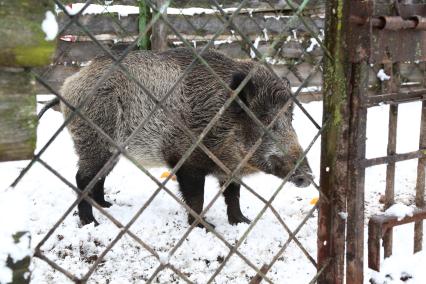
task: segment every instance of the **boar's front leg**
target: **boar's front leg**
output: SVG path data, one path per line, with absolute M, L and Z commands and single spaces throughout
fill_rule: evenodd
M 187 205 L 199 215 L 203 210 L 204 196 L 205 175 L 202 171 L 184 166 L 183 165 L 176 173 L 177 180 L 184 200 Z M 188 213 L 188 222 L 191 226 L 196 220 L 192 215 Z M 199 223 L 197 226 L 201 228 L 205 228 L 203 224 Z M 214 228 L 215 226 L 208 222 L 203 218 L 204 221 Z
M 233 182 L 232 183 L 228 185 L 228 186 L 223 193 L 227 207 L 227 211 L 228 219 L 229 223 L 233 225 L 240 223 L 250 223 L 251 221 L 242 214 L 240 207 L 240 201 L 239 203 L 240 195 L 240 184 Z M 225 183 L 221 182 L 221 186 Z

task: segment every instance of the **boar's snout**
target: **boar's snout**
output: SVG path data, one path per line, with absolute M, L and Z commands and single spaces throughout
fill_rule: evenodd
M 305 158 L 290 178 L 289 181 L 296 185 L 298 187 L 307 187 L 312 183 L 313 177 L 312 171 L 307 160 Z M 287 159 L 284 157 L 280 157 L 276 155 L 272 155 L 270 158 L 270 162 L 272 166 L 272 170 L 270 173 L 281 178 L 285 178 L 288 174 L 294 167 L 294 161 Z
M 302 164 L 298 168 L 292 176 L 291 175 L 290 181 L 296 186 L 302 188 L 309 186 L 312 183 L 313 177 L 311 169 L 307 161 L 305 159 Z

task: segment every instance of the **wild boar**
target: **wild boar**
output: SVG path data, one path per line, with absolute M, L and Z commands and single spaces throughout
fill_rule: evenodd
M 105 56 L 93 60 L 91 64 L 66 80 L 61 90 L 62 96 L 75 107 L 86 100 L 81 112 L 94 122 L 118 144 L 123 143 L 155 107 L 155 103 L 134 80 L 119 68 L 115 69 L 90 96 L 90 90 L 113 64 L 113 60 Z M 262 128 L 257 125 L 238 104 L 234 101 L 203 139 L 203 144 L 231 170 L 235 169 L 259 137 L 263 137 L 263 142 L 239 173 L 240 177 L 260 170 L 283 179 L 292 169 L 303 151 L 292 125 L 292 104 L 276 121 L 271 129 L 284 149 L 284 154 L 269 135 L 264 135 Z M 278 80 L 260 63 L 236 61 L 214 50 L 208 50 L 201 56 L 231 89 L 235 90 L 252 69 L 253 75 L 238 96 L 264 125 L 268 125 L 290 98 L 289 83 L 285 78 Z M 202 63 L 198 62 L 174 88 L 164 104 L 188 128 L 196 135 L 200 134 L 231 95 Z M 129 154 L 145 167 L 165 166 L 173 168 L 192 144 L 192 140 L 180 126 L 160 108 L 156 110 L 144 127 L 137 132 L 126 148 Z M 192 52 L 184 47 L 163 52 L 135 51 L 128 54 L 121 64 L 158 100 L 166 95 L 194 58 Z M 68 126 L 79 159 L 76 180 L 78 188 L 82 191 L 110 158 L 114 147 L 83 119 L 76 115 L 70 122 Z M 200 148 L 196 148 L 176 173 L 182 197 L 188 206 L 199 214 L 203 208 L 205 177 L 210 174 L 218 178 L 220 185 L 225 183 L 227 176 Z M 224 192 L 229 223 L 251 222 L 241 212 L 239 199 L 241 186 L 233 181 Z M 311 182 L 311 170 L 306 158 L 289 180 L 299 187 L 308 186 Z M 98 204 L 104 207 L 112 206 L 104 197 L 104 175 L 94 187 L 90 194 Z M 80 220 L 84 225 L 95 221 L 90 203 L 83 200 L 78 206 Z M 61 109 L 66 119 L 73 112 L 65 104 L 61 103 Z M 190 224 L 196 220 L 189 213 L 188 220 Z

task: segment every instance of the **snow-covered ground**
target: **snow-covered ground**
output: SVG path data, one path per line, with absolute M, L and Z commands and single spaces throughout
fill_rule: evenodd
M 119 231 L 107 218 L 95 212 L 100 225 L 96 227 L 89 225 L 81 228 L 74 209 L 41 249 L 54 262 L 78 276 L 82 276 Z M 14 190 L 20 192 L 31 205 L 29 210 L 29 225 L 34 248 L 75 199 L 75 193 L 40 164 L 35 164 Z M 185 210 L 165 192 L 161 192 L 130 229 L 164 258 L 188 229 Z M 124 236 L 107 255 L 90 279 L 92 283 L 114 283 L 145 282 L 160 263 L 157 259 L 128 236 Z M 157 188 L 154 183 L 127 160 L 122 159 L 106 180 L 106 198 L 115 204 L 107 211 L 123 223 L 127 223 Z M 182 245 L 168 261 L 181 271 L 191 280 L 197 283 L 205 283 L 228 254 L 229 249 L 212 234 L 196 227 L 184 241 Z M 426 276 L 423 268 L 426 261 L 426 252 L 412 256 L 413 234 L 412 224 L 395 229 L 394 242 L 395 256 L 383 262 L 382 273 L 374 273 L 366 268 L 366 283 L 372 277 L 379 283 L 400 283 L 401 276 L 410 275 L 409 283 L 426 283 Z M 263 216 L 238 250 L 258 267 L 269 262 L 288 239 L 288 235 L 269 209 Z M 317 271 L 296 244 L 292 241 L 267 275 L 276 283 L 308 283 Z M 311 200 L 319 195 L 314 187 L 299 189 L 288 183 L 272 204 L 293 231 L 313 207 Z M 76 158 L 69 135 L 64 130 L 41 158 L 73 184 L 76 171 Z M 417 149 L 420 112 L 420 104 L 406 104 L 401 106 L 398 151 L 403 152 Z M 371 157 L 384 155 L 386 150 L 387 124 L 387 105 L 369 110 L 368 140 L 367 155 Z M 385 177 L 385 166 L 377 166 L 367 170 L 366 185 L 366 213 L 368 217 L 381 211 L 382 207 L 378 200 L 384 191 Z M 225 205 L 221 197 L 206 214 L 208 220 L 216 225 L 216 230 L 230 243 L 234 245 L 249 225 L 230 226 L 227 221 Z M 414 193 L 416 161 L 397 163 L 396 200 L 404 204 L 412 204 Z M 216 278 L 216 283 L 246 283 L 256 273 L 235 254 Z M 68 279 L 41 260 L 33 258 L 33 283 L 68 283 Z M 62 114 L 49 110 L 39 123 L 37 148 L 41 148 L 62 123 Z M 268 200 L 282 180 L 266 174 L 255 174 L 244 179 L 251 187 Z M 316 211 L 297 235 L 298 239 L 314 259 L 316 259 L 316 242 L 317 214 Z M 294 124 L 302 145 L 306 147 L 317 132 L 302 112 L 296 108 Z M 5 190 L 29 161 L 0 163 L 0 190 Z M 252 220 L 262 208 L 264 204 L 244 189 L 241 194 L 242 211 Z M 318 177 L 320 148 L 318 140 L 308 155 L 313 170 Z M 184 282 L 168 268 L 158 274 L 157 283 Z M 216 179 L 208 176 L 206 184 L 206 205 L 219 189 Z M 317 121 L 321 122 L 322 102 L 313 102 L 304 105 Z M 173 192 L 178 193 L 177 183 L 171 180 L 167 185 Z M 151 169 L 152 174 L 159 178 L 165 169 Z

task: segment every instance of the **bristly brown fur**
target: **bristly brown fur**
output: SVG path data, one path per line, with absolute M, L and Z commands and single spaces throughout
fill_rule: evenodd
M 131 52 L 121 64 L 159 101 L 171 90 L 170 96 L 165 100 L 165 106 L 188 128 L 198 137 L 230 96 L 230 94 L 202 63 L 198 62 L 188 73 L 184 71 L 194 59 L 192 52 L 184 47 L 159 53 L 144 51 Z M 92 90 L 104 73 L 111 68 L 113 61 L 106 57 L 99 57 L 75 75 L 67 79 L 62 89 L 62 94 L 71 104 L 76 106 L 88 99 L 81 111 L 119 144 L 123 143 L 155 107 L 155 102 L 126 74 L 118 68 L 96 90 Z M 272 129 L 286 151 L 283 154 L 269 135 L 264 135 L 262 128 L 256 125 L 235 101 L 229 108 L 208 133 L 203 142 L 230 170 L 234 170 L 259 137 L 263 137 L 263 142 L 239 174 L 243 175 L 259 170 L 281 177 L 287 176 L 302 152 L 291 123 L 291 111 L 281 116 Z M 252 69 L 254 75 L 239 94 L 240 98 L 265 125 L 269 124 L 290 97 L 289 81 L 277 79 L 264 67 L 256 63 L 235 61 L 219 52 L 208 50 L 202 57 L 227 85 L 235 89 Z M 194 142 L 163 109 L 158 109 L 128 144 L 128 152 L 144 166 L 163 166 L 174 167 Z M 79 169 L 77 177 L 80 189 L 84 189 L 90 179 L 95 175 L 111 156 L 112 145 L 81 118 L 75 117 L 68 126 L 79 158 Z M 197 213 L 202 207 L 201 195 L 204 185 L 204 177 L 211 173 L 222 181 L 226 179 L 225 173 L 198 147 L 189 157 L 177 174 L 183 198 Z M 304 172 L 310 174 L 309 166 L 307 160 L 294 175 L 296 185 L 305 186 L 311 182 L 302 177 Z M 84 224 L 95 220 L 87 205 L 80 205 L 80 216 Z M 69 116 L 71 112 L 64 104 L 60 105 L 65 117 Z M 103 185 L 98 187 L 102 194 L 94 192 L 93 197 L 102 196 L 103 203 Z M 231 216 L 231 220 L 245 220 L 240 216 Z M 174 85 L 184 73 L 184 78 L 180 84 Z M 231 192 L 239 193 L 234 183 Z M 240 210 L 229 210 L 238 215 Z M 233 197 L 228 195 L 228 201 Z M 234 202 L 229 203 L 236 207 Z

